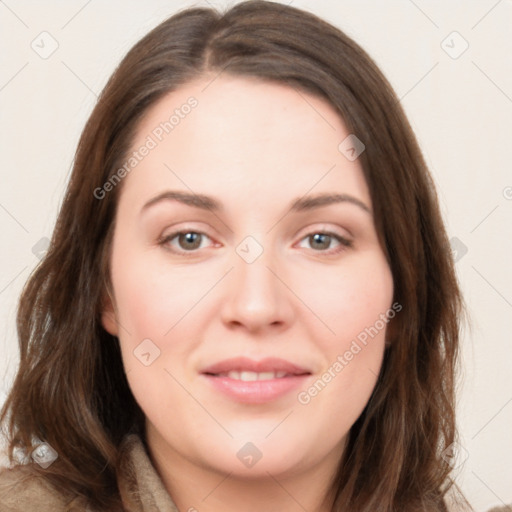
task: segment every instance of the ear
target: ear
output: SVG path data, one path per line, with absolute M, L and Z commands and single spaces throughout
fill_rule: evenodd
M 101 316 L 101 323 L 104 329 L 109 333 L 114 336 L 118 336 L 118 329 L 117 314 L 113 302 L 109 294 L 105 294 L 102 301 Z

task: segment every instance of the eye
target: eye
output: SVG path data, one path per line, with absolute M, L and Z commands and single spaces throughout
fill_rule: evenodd
M 201 243 L 206 239 L 212 240 L 209 236 L 202 232 L 191 230 L 182 230 L 173 232 L 161 238 L 158 243 L 175 253 L 187 256 L 191 256 L 200 249 L 204 249 L 206 247 Z M 353 246 L 353 242 L 346 238 L 333 232 L 323 231 L 317 231 L 309 234 L 300 241 L 307 241 L 314 251 L 329 254 L 336 254 L 344 250 Z M 337 244 L 333 250 L 332 247 L 334 241 Z
M 347 248 L 352 247 L 352 241 L 335 233 L 319 231 L 317 232 L 313 232 L 302 239 L 310 243 L 314 251 L 325 252 L 331 254 L 336 254 Z M 339 245 L 333 250 L 327 251 L 324 249 L 329 249 L 333 240 Z
M 179 254 L 192 253 L 198 249 L 205 248 L 200 245 L 204 238 L 210 238 L 204 233 L 191 230 L 182 230 L 167 235 L 160 240 L 159 239 L 159 244 L 163 246 L 169 247 L 171 251 Z M 175 247 L 177 243 L 179 247 Z M 172 244 L 174 240 L 176 243 Z

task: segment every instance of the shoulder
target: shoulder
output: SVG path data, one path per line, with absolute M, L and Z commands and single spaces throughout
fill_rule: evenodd
M 61 494 L 42 476 L 36 474 L 23 465 L 19 465 L 12 468 L 0 468 L 0 510 L 3 512 L 67 512 L 74 508 L 72 503 Z

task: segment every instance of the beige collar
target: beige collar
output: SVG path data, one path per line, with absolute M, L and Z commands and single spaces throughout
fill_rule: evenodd
M 166 489 L 160 477 L 152 463 L 142 439 L 137 434 L 128 434 L 120 446 L 121 456 L 118 474 L 118 484 L 121 497 L 124 507 L 131 512 L 179 512 Z

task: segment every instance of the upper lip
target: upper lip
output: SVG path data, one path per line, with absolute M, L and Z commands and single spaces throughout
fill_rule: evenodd
M 200 373 L 217 374 L 233 371 L 250 371 L 258 373 L 267 372 L 274 372 L 283 371 L 290 374 L 297 375 L 308 374 L 312 372 L 304 368 L 283 359 L 271 357 L 262 359 L 257 361 L 244 357 L 237 357 L 224 360 L 204 368 Z

